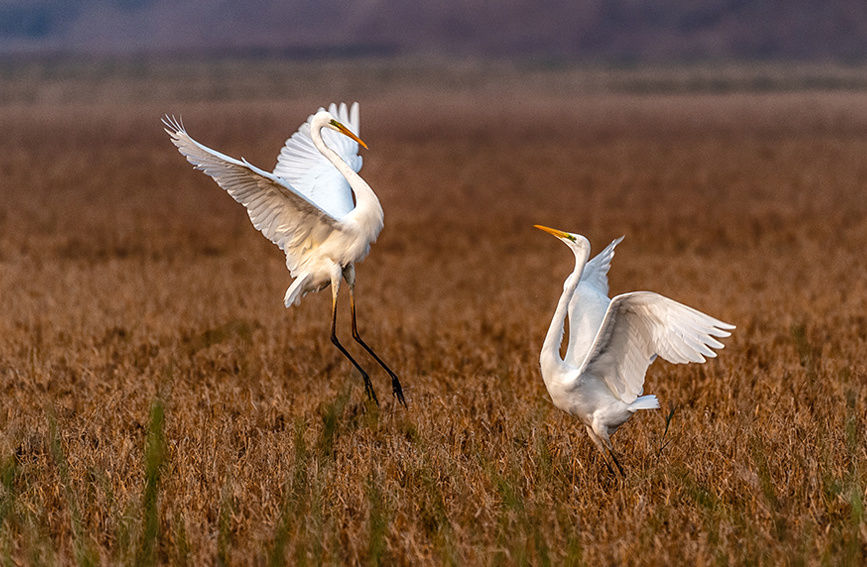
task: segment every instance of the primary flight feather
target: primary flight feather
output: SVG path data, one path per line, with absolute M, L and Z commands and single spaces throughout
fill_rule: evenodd
M 368 147 L 359 137 L 359 115 L 358 102 L 349 107 L 342 103 L 313 113 L 284 144 L 273 172 L 263 170 L 242 159 L 235 159 L 210 148 L 193 139 L 179 120 L 166 116 L 163 123 L 174 144 L 190 163 L 211 177 L 238 202 L 245 207 L 253 226 L 285 253 L 287 267 L 294 279 L 283 299 L 287 308 L 298 303 L 305 294 L 332 286 L 332 342 L 362 375 L 368 397 L 377 400 L 367 373 L 342 345 L 336 336 L 337 297 L 341 281 L 345 280 L 349 286 L 353 338 L 390 374 L 394 396 L 405 405 L 402 389 L 397 376 L 361 338 L 357 330 L 355 300 L 355 264 L 364 259 L 383 227 L 384 216 L 380 203 L 374 192 L 358 173 L 363 165 L 358 146 Z

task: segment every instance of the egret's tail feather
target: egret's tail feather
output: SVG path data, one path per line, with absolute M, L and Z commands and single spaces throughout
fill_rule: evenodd
M 638 398 L 629 405 L 628 409 L 632 412 L 639 410 L 644 410 L 659 409 L 660 405 L 655 395 L 646 395 Z
M 289 308 L 294 304 L 296 305 L 300 303 L 300 300 L 306 292 L 305 285 L 309 276 L 307 273 L 297 277 L 287 290 L 284 299 L 285 308 Z

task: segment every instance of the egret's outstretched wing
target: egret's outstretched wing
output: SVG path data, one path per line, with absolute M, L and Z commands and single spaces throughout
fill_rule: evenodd
M 245 206 L 254 227 L 259 230 L 270 240 L 284 251 L 290 260 L 296 259 L 304 248 L 323 240 L 338 226 L 338 222 L 306 197 L 272 174 L 255 167 L 244 160 L 237 160 L 207 147 L 190 137 L 180 122 L 171 117 L 164 117 L 163 122 L 173 142 L 190 163 L 211 177 L 238 202 Z
M 589 284 L 602 293 L 607 295 L 609 288 L 607 274 L 610 268 L 610 265 L 615 253 L 615 247 L 625 238 L 622 236 L 613 241 L 601 252 L 587 262 L 581 276 L 581 282 Z
M 614 394 L 626 403 L 631 403 L 642 393 L 646 370 L 657 355 L 672 363 L 705 362 L 705 357 L 715 358 L 714 348 L 719 349 L 725 346 L 713 337 L 727 337 L 734 326 L 711 317 L 699 311 L 653 292 L 633 292 L 616 296 L 612 299 L 594 343 L 583 365 L 582 373 L 602 378 Z
M 336 218 L 340 218 L 353 209 L 354 205 L 350 186 L 346 179 L 332 163 L 316 149 L 311 138 L 310 125 L 314 115 L 310 115 L 305 123 L 287 140 L 278 157 L 278 161 L 273 173 L 286 181 L 318 206 Z M 329 129 L 322 129 L 322 136 L 327 146 L 332 149 L 356 172 L 360 171 L 362 164 L 362 158 L 358 153 L 358 143 L 348 137 Z M 359 135 L 359 105 L 355 101 L 349 110 L 344 102 L 338 106 L 332 103 L 327 109 L 337 120 L 349 128 L 354 134 Z

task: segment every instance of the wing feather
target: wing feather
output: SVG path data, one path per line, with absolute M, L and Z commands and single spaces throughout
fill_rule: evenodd
M 614 256 L 615 247 L 623 240 L 622 236 L 610 242 L 607 247 L 588 262 L 584 267 L 578 287 L 570 300 L 568 309 L 569 331 L 568 347 L 564 359 L 573 366 L 580 366 L 593 344 L 610 302 L 608 295 L 609 286 L 607 274 Z
M 245 160 L 237 160 L 201 144 L 189 136 L 181 122 L 167 115 L 163 120 L 165 129 L 180 152 L 191 164 L 211 177 L 238 202 L 245 206 L 253 226 L 285 252 L 291 270 L 309 243 L 322 240 L 334 230 L 339 229 L 339 223 L 335 218 L 277 176 L 254 166 Z
M 626 403 L 630 403 L 642 394 L 646 371 L 657 355 L 672 363 L 705 362 L 705 357 L 713 358 L 717 354 L 711 349 L 724 347 L 716 338 L 728 337 L 733 326 L 673 300 L 652 292 L 633 292 L 616 296 L 612 299 L 592 347 L 583 364 L 581 374 L 588 374 L 602 379 L 616 396 Z
M 595 289 L 607 296 L 609 288 L 607 274 L 610 268 L 611 262 L 615 253 L 615 247 L 625 238 L 622 236 L 612 241 L 603 251 L 587 262 L 581 276 L 581 282 L 591 285 Z
M 310 125 L 314 115 L 312 113 L 308 118 L 291 137 L 287 139 L 279 155 L 273 174 L 284 179 L 298 191 L 335 218 L 340 218 L 353 209 L 354 205 L 351 189 L 346 179 L 329 160 L 315 148 L 310 132 Z M 322 134 L 324 142 L 332 149 L 356 172 L 360 171 L 362 164 L 362 158 L 358 153 L 358 143 L 348 137 L 328 129 L 323 129 Z M 349 109 L 345 103 L 329 105 L 328 111 L 338 120 L 358 135 L 360 126 L 359 115 L 359 106 L 356 101 Z

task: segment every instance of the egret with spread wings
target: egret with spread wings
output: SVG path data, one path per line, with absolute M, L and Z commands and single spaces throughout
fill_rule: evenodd
M 623 238 L 617 239 L 589 262 L 590 242 L 581 235 L 536 225 L 564 242 L 575 254 L 575 268 L 564 282 L 563 290 L 541 350 L 540 359 L 542 377 L 555 406 L 577 417 L 583 422 L 590 437 L 605 457 L 606 450 L 623 475 L 623 470 L 614 453 L 610 436 L 637 411 L 660 408 L 655 395 L 642 395 L 647 368 L 659 356 L 672 363 L 705 362 L 705 357 L 713 358 L 724 345 L 716 339 L 729 336 L 733 326 L 654 292 L 642 291 L 621 294 L 609 299 L 607 274 L 616 246 Z M 569 338 L 565 358 L 561 358 L 560 349 L 567 315 L 569 320 Z
M 191 164 L 211 177 L 238 202 L 245 206 L 253 225 L 286 254 L 286 266 L 294 279 L 283 299 L 287 308 L 298 303 L 304 295 L 332 286 L 332 342 L 363 376 L 366 392 L 370 399 L 377 400 L 368 374 L 339 341 L 336 334 L 337 300 L 341 279 L 349 285 L 352 337 L 391 375 L 393 395 L 406 406 L 398 377 L 361 338 L 357 329 L 354 291 L 356 278 L 355 263 L 362 261 L 383 227 L 383 211 L 376 195 L 358 173 L 363 163 L 357 146 L 368 147 L 357 135 L 359 127 L 358 102 L 349 107 L 342 103 L 316 112 L 285 142 L 273 172 L 262 170 L 243 159 L 237 160 L 200 144 L 189 135 L 181 122 L 166 116 L 163 121 L 172 141 Z

